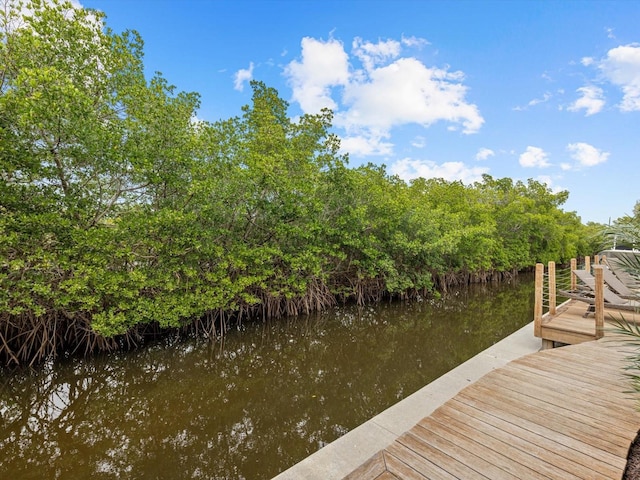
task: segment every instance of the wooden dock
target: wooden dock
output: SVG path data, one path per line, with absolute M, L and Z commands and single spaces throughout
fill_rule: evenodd
M 637 395 L 629 393 L 630 383 L 624 374 L 625 357 L 632 351 L 615 337 L 607 336 L 603 339 L 543 351 L 528 355 L 490 373 L 466 388 L 346 477 L 350 480 L 437 479 L 620 479 L 625 467 L 628 448 L 640 428 L 640 415 Z
M 535 335 L 543 340 L 543 348 L 548 348 L 552 346 L 549 342 L 555 342 L 563 344 L 575 344 L 598 339 L 602 337 L 600 330 L 615 328 L 615 321 L 623 316 L 628 321 L 635 323 L 640 322 L 640 316 L 639 312 L 617 310 L 604 307 L 603 326 L 599 327 L 593 313 L 589 313 L 585 318 L 587 310 L 587 304 L 576 300 L 569 300 L 558 306 L 554 314 L 547 312 L 542 318 L 539 331 Z
M 632 310 L 620 310 L 605 302 L 603 292 L 605 287 L 603 279 L 602 266 L 597 264 L 593 268 L 595 280 L 595 298 L 593 304 L 573 299 L 556 306 L 556 302 L 559 294 L 556 285 L 556 270 L 554 261 L 548 263 L 548 273 L 544 273 L 544 267 L 541 263 L 537 265 L 536 270 L 534 320 L 534 335 L 542 339 L 542 349 L 551 348 L 557 344 L 575 344 L 602 338 L 606 329 L 614 325 L 616 320 L 623 318 L 627 321 L 634 323 L 640 322 L 640 313 Z M 576 290 L 576 278 L 571 273 L 571 285 L 564 288 Z M 576 261 L 572 260 L 571 272 L 576 269 Z M 543 314 L 545 307 L 547 311 Z

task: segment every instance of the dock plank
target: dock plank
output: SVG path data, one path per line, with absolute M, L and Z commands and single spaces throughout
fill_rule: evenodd
M 528 394 L 537 394 L 538 397 L 562 407 L 567 407 L 566 398 L 568 393 L 572 396 L 572 407 L 579 405 L 585 408 L 593 417 L 597 412 L 603 421 L 611 420 L 614 425 L 620 422 L 629 422 L 629 417 L 622 411 L 616 408 L 623 399 L 606 395 L 606 389 L 597 389 L 602 396 L 594 397 L 591 390 L 585 394 L 585 384 L 579 385 L 568 382 L 557 376 L 552 378 L 541 376 L 525 370 L 506 369 L 496 372 L 495 378 L 503 378 L 505 382 L 521 383 L 526 381 Z
M 455 480 L 458 478 L 424 457 L 419 455 L 410 448 L 398 442 L 393 442 L 385 451 L 410 467 L 422 473 L 428 478 L 437 478 L 443 480 Z
M 429 441 L 425 441 L 426 435 L 416 435 L 414 431 L 415 428 L 398 438 L 397 442 L 428 460 L 438 465 L 444 470 L 455 478 L 462 478 L 470 480 L 485 480 L 487 477 L 479 473 L 467 464 L 467 459 L 460 455 L 456 455 L 461 451 L 456 452 L 451 449 L 456 445 L 446 445 L 451 443 L 444 439 L 442 439 L 436 435 L 431 435 Z M 464 462 L 460 460 L 464 458 Z
M 537 417 L 530 419 L 521 412 L 508 412 L 500 405 L 486 403 L 474 397 L 468 397 L 462 394 L 452 400 L 476 409 L 484 414 L 490 415 L 523 427 L 539 437 L 541 443 L 552 448 L 557 444 L 562 445 L 561 449 L 566 448 L 578 451 L 600 463 L 606 464 L 620 469 L 623 463 L 618 455 L 613 454 L 603 449 L 598 445 L 593 445 L 584 441 L 574 432 L 567 432 L 553 424 L 540 423 Z
M 428 480 L 428 477 L 393 455 L 388 452 L 385 452 L 385 462 L 387 466 L 388 472 L 392 474 L 396 478 L 411 480 Z
M 571 388 L 566 384 L 561 392 L 558 388 L 552 388 L 548 385 L 536 385 L 531 375 L 525 378 L 506 374 L 509 372 L 496 372 L 491 377 L 490 384 L 514 391 L 517 395 L 525 395 L 537 403 L 543 402 L 566 415 L 585 421 L 610 425 L 612 429 L 618 429 L 624 432 L 636 425 L 626 415 L 617 408 L 618 402 L 613 401 L 601 400 L 606 406 L 590 401 L 589 394 L 578 388 Z M 567 401 L 570 396 L 570 402 Z
M 629 348 L 606 338 L 539 352 L 519 359 L 489 373 L 464 389 L 346 478 L 353 479 L 504 479 L 514 478 L 597 479 L 621 478 L 629 445 L 636 435 L 640 424 L 637 395 L 629 394 L 630 384 L 623 371 Z M 392 476 L 383 477 L 380 469 Z
M 454 412 L 458 415 L 462 415 L 465 422 L 500 438 L 507 438 L 515 446 L 531 453 L 543 460 L 558 466 L 582 478 L 593 478 L 612 479 L 618 471 L 605 461 L 593 462 L 593 451 L 588 453 L 572 448 L 572 444 L 565 439 L 558 436 L 546 435 L 535 429 L 528 429 L 528 425 L 523 422 L 513 423 L 514 417 L 496 415 L 471 407 L 459 401 L 454 401 L 449 405 L 443 406 L 443 413 Z M 479 426 L 477 422 L 483 422 L 485 426 Z
M 583 479 L 584 477 L 573 474 L 564 459 L 554 457 L 555 463 L 539 462 L 538 459 L 547 457 L 543 449 L 535 449 L 530 445 L 520 441 L 516 436 L 508 435 L 496 428 L 492 428 L 482 422 L 474 422 L 455 411 L 446 411 L 442 409 L 433 416 L 444 425 L 448 425 L 456 434 L 465 436 L 486 447 L 492 451 L 492 455 L 497 455 L 495 464 L 500 465 L 502 469 L 519 478 L 563 478 L 567 480 Z
M 546 477 L 526 468 L 527 475 L 523 475 L 523 470 L 518 468 L 513 463 L 506 460 L 503 455 L 499 453 L 488 445 L 480 443 L 466 434 L 458 434 L 451 426 L 440 423 L 434 416 L 430 416 L 419 423 L 419 427 L 415 427 L 411 431 L 423 441 L 431 444 L 451 455 L 464 459 L 464 463 L 475 471 L 488 478 L 515 479 L 527 478 L 536 479 L 542 479 Z M 479 436 L 481 432 L 475 432 Z
M 347 476 L 344 480 L 374 480 L 380 478 L 381 475 L 387 472 L 383 451 L 380 451 Z
M 553 410 L 545 410 L 530 406 L 509 397 L 509 392 L 503 392 L 500 399 L 494 395 L 495 389 L 479 387 L 473 393 L 472 399 L 478 399 L 508 413 L 558 432 L 563 433 L 579 441 L 608 452 L 616 456 L 620 456 L 620 446 L 612 443 L 603 437 L 594 436 L 593 428 L 573 419 L 565 419 L 561 413 L 556 414 Z M 469 402 L 469 397 L 464 393 L 459 394 Z
M 516 411 L 525 410 L 538 417 L 540 422 L 554 421 L 561 427 L 571 431 L 576 434 L 580 433 L 583 438 L 591 436 L 593 431 L 602 430 L 607 433 L 598 439 L 586 440 L 587 441 L 602 441 L 601 448 L 606 448 L 615 454 L 619 454 L 620 448 L 629 446 L 621 432 L 621 428 L 610 428 L 609 424 L 603 425 L 589 416 L 587 411 L 587 416 L 573 410 L 552 405 L 542 400 L 531 397 L 523 393 L 508 389 L 501 389 L 499 384 L 487 381 L 477 387 L 487 396 L 494 396 L 496 391 L 500 392 L 500 401 L 507 403 Z M 572 400 L 568 395 L 567 400 L 569 404 Z

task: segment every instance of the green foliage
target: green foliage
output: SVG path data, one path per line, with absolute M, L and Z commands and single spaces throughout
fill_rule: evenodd
M 265 315 L 289 301 L 318 306 L 330 304 L 326 292 L 345 300 L 423 293 L 457 275 L 488 277 L 495 273 L 519 270 L 547 260 L 561 261 L 589 252 L 578 216 L 560 210 L 568 192 L 552 193 L 544 184 L 486 177 L 474 186 L 436 179 L 405 182 L 374 165 L 347 169 L 347 157 L 339 153 L 339 139 L 330 133 L 332 114 L 327 110 L 293 120 L 287 115 L 288 105 L 273 88 L 252 81 L 253 97 L 240 116 L 214 123 L 194 121 L 199 102 L 198 94 L 179 92 L 158 74 L 148 81 L 143 74 L 142 41 L 136 32 L 114 33 L 103 27 L 103 15 L 56 2 L 32 1 L 27 16 L 11 5 L 0 17 L 0 321 L 15 324 L 35 318 L 45 322 L 82 321 L 107 338 L 153 322 L 163 327 L 178 327 L 215 312 L 254 311 Z
M 611 224 L 607 226 L 596 224 L 589 225 L 593 232 L 594 243 L 598 245 L 598 250 L 615 249 L 638 249 L 640 246 L 640 201 L 637 201 L 633 210 L 633 215 L 625 215 L 617 219 Z
M 626 375 L 630 381 L 633 392 L 640 393 L 640 324 L 634 319 L 629 319 L 621 314 L 616 318 L 612 318 L 615 328 L 612 330 L 626 338 L 628 346 L 632 347 L 632 352 L 626 359 L 625 371 Z M 636 245 L 640 244 L 640 230 L 633 218 L 623 217 L 614 223 L 614 225 L 603 230 L 604 234 L 613 240 L 615 238 L 620 239 L 623 244 L 630 245 Z M 636 255 L 629 255 L 620 258 L 618 261 L 620 267 L 624 269 L 632 278 L 640 279 L 640 256 Z M 640 294 L 636 294 L 632 300 L 638 302 L 640 299 Z

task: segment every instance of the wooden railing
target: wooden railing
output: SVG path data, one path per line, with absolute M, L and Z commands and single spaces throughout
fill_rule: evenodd
M 534 327 L 534 335 L 543 339 L 543 322 L 546 317 L 554 317 L 557 312 L 557 274 L 555 262 L 549 262 L 545 272 L 545 265 L 541 263 L 536 264 L 535 277 Z M 595 338 L 602 338 L 604 334 L 604 284 L 603 267 L 600 263 L 600 258 L 596 256 L 592 265 L 590 257 L 586 257 L 584 263 L 584 269 L 595 277 L 594 300 L 593 308 L 595 316 Z M 564 278 L 567 290 L 577 291 L 577 276 L 573 273 L 577 268 L 577 259 L 572 259 L 570 263 L 570 274 Z
M 603 266 L 598 264 L 593 266 L 593 271 L 595 279 L 595 311 L 596 333 L 596 338 L 602 338 L 604 335 L 604 285 Z

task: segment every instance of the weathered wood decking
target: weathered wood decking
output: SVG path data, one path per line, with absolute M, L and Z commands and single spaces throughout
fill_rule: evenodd
M 543 341 L 573 344 L 595 340 L 599 338 L 593 312 L 586 317 L 585 316 L 589 304 L 575 300 L 570 300 L 557 307 L 555 314 L 546 313 L 542 318 L 540 331 L 538 335 Z M 604 307 L 604 329 L 611 328 L 613 320 L 623 317 L 630 321 L 640 321 L 640 314 L 630 311 L 623 311 Z
M 575 344 L 595 340 L 601 337 L 598 331 L 594 314 L 590 313 L 585 317 L 589 304 L 575 300 L 570 300 L 557 307 L 555 314 L 546 313 L 542 319 L 539 331 L 536 335 L 543 340 L 543 348 L 549 347 L 551 342 L 556 342 L 566 344 Z M 623 318 L 629 322 L 640 323 L 640 312 L 617 310 L 604 305 L 603 326 L 604 330 L 610 329 L 615 326 L 615 321 Z
M 593 270 L 594 276 L 593 289 L 584 290 L 595 294 L 590 304 L 585 301 L 580 301 L 575 299 L 567 301 L 556 307 L 556 300 L 560 292 L 556 287 L 556 268 L 554 262 L 549 262 L 547 278 L 545 283 L 544 266 L 539 263 L 536 267 L 534 320 L 534 335 L 542 339 L 542 348 L 552 348 L 554 343 L 573 344 L 595 340 L 603 337 L 605 329 L 611 326 L 613 322 L 622 318 L 632 322 L 639 322 L 640 314 L 632 309 L 619 309 L 626 306 L 615 305 L 605 302 L 604 266 L 600 265 L 594 265 Z M 576 273 L 576 260 L 572 260 L 569 272 L 570 284 L 564 288 L 569 291 L 575 292 L 577 283 Z M 543 314 L 545 303 L 548 309 L 547 313 Z M 585 272 L 590 272 L 591 267 L 587 267 Z
M 624 360 L 630 349 L 609 337 L 600 340 L 543 351 L 526 356 L 488 374 L 462 391 L 349 475 L 346 479 L 537 479 L 620 479 L 625 466 L 628 448 L 640 427 L 640 413 L 637 409 L 638 397 L 628 392 L 630 385 L 623 372 Z

